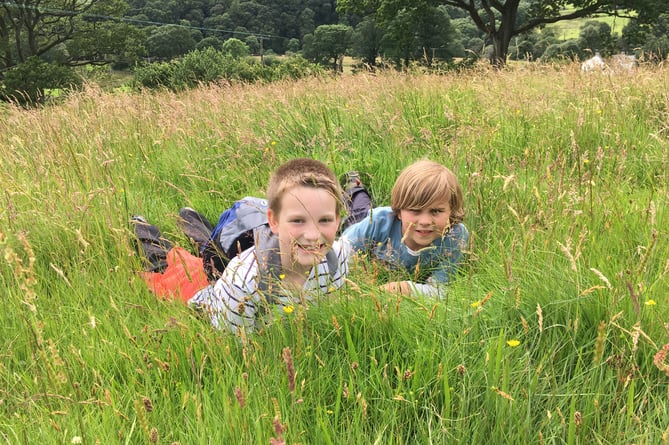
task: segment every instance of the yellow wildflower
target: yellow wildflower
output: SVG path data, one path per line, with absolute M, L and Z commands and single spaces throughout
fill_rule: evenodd
M 285 313 L 290 314 L 294 311 L 294 306 L 284 306 L 283 309 Z
M 520 345 L 520 341 L 515 339 L 511 339 L 506 342 L 508 346 L 512 347 L 516 347 Z
M 476 308 L 481 305 L 481 301 L 479 300 L 476 301 L 472 303 L 471 302 L 471 307 L 474 308 Z
M 656 304 L 655 300 L 651 299 L 644 302 L 646 303 L 643 303 L 647 306 L 651 306 L 656 305 Z

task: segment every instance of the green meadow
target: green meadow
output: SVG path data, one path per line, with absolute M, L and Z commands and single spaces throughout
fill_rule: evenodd
M 34 109 L 0 106 L 0 281 L 3 309 L 0 313 L 0 442 L 8 444 L 565 444 L 667 444 L 669 438 L 669 69 L 644 67 L 625 75 L 582 75 L 578 66 L 527 66 L 496 72 L 481 69 L 457 75 L 389 74 L 345 76 L 260 85 L 210 86 L 182 93 L 109 93 L 91 85 L 60 104 Z M 387 204 L 397 172 L 414 160 L 427 157 L 452 167 L 462 184 L 471 239 L 466 264 L 445 299 L 411 298 L 380 292 L 378 285 L 395 276 L 364 257 L 352 263 L 351 283 L 321 304 L 297 309 L 245 341 L 213 328 L 183 303 L 156 299 L 144 284 L 128 221 L 131 215 L 142 214 L 177 244 L 191 248 L 175 221 L 179 207 L 193 206 L 215 221 L 222 210 L 244 195 L 263 195 L 270 172 L 287 159 L 306 156 L 324 160 L 338 174 L 359 169 L 377 204 Z
M 606 23 L 610 26 L 612 35 L 615 36 L 620 36 L 624 28 L 629 21 L 629 18 L 609 16 L 601 16 L 595 17 L 583 18 L 559 22 L 547 25 L 546 28 L 555 31 L 555 36 L 562 40 L 578 39 L 580 34 L 580 29 L 586 22 L 595 20 Z

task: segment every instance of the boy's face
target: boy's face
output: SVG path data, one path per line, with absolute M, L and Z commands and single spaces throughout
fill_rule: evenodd
M 326 189 L 301 186 L 297 186 L 285 192 L 281 200 L 281 209 L 278 215 L 269 208 L 268 219 L 272 232 L 278 235 L 279 241 L 282 265 L 284 272 L 297 272 L 307 274 L 315 264 L 319 263 L 331 248 L 335 238 L 341 218 L 337 212 L 336 198 Z
M 442 237 L 450 227 L 450 206 L 448 200 L 435 202 L 427 208 L 419 209 L 401 209 L 398 216 L 402 223 L 402 228 L 403 242 L 411 249 L 416 251 L 429 246 L 436 240 Z

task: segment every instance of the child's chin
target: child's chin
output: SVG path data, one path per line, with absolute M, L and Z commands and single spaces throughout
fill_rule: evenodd
M 414 237 L 414 242 L 418 249 L 422 249 L 430 246 L 434 240 L 433 238 L 421 238 L 415 239 Z
M 324 254 L 320 252 L 309 252 L 300 250 L 297 254 L 295 259 L 296 259 L 298 263 L 304 266 L 312 266 L 320 262 L 324 256 Z

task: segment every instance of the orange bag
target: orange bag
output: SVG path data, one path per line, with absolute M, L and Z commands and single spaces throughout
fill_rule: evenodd
M 208 286 L 209 282 L 205 273 L 202 259 L 193 255 L 186 250 L 180 247 L 173 247 L 167 254 L 167 267 L 163 273 L 149 272 L 144 272 L 143 277 L 146 282 L 153 293 L 162 298 L 176 298 L 180 299 L 186 303 L 196 292 Z

